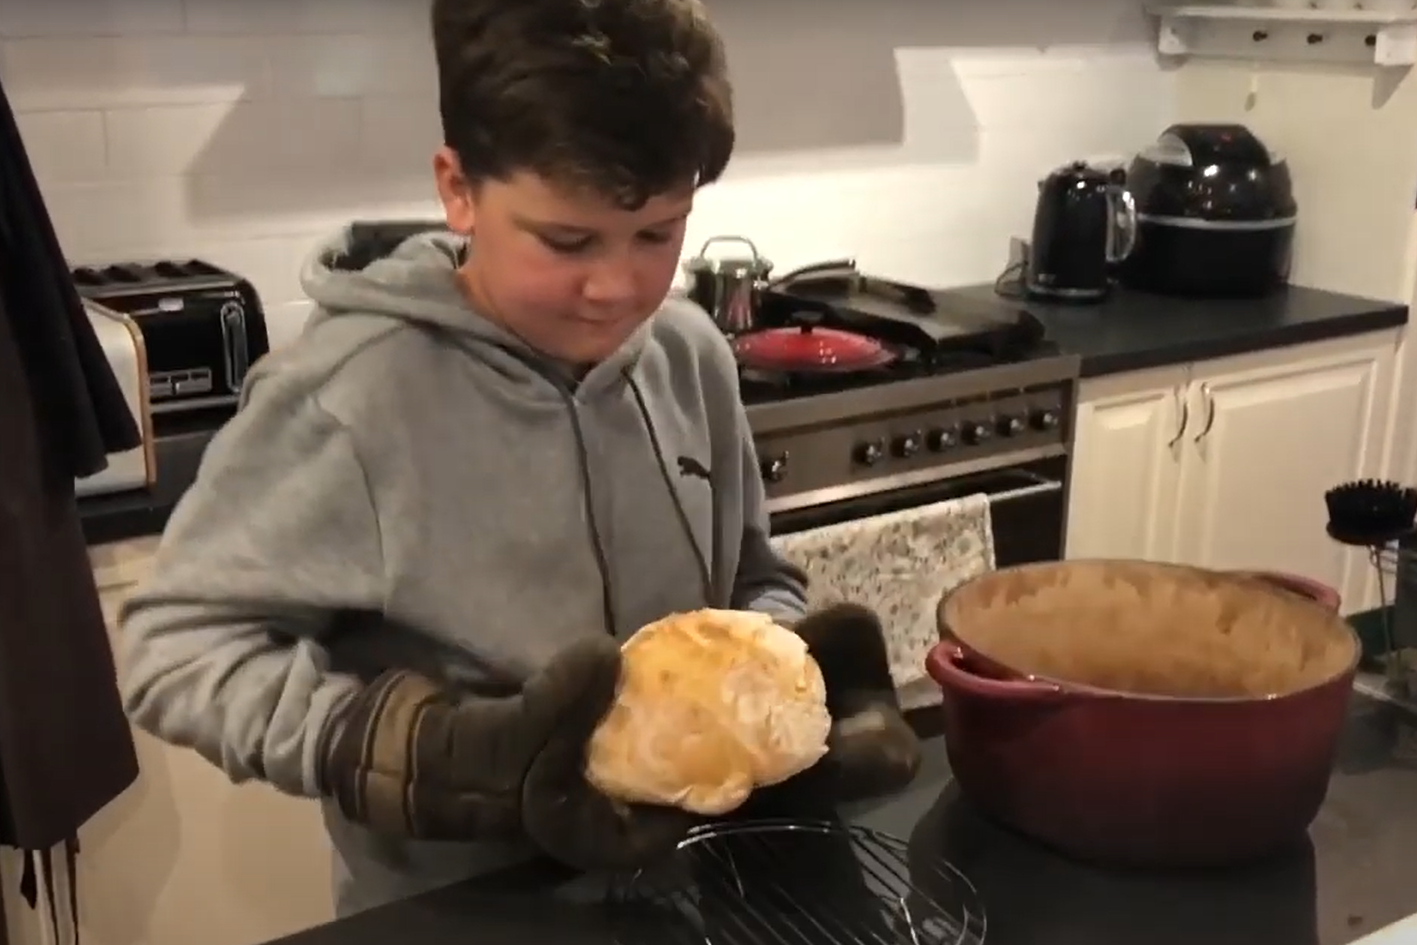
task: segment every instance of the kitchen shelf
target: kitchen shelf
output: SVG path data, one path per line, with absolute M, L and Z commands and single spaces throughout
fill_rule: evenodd
M 1417 63 L 1417 11 L 1391 12 L 1347 10 L 1292 9 L 1270 6 L 1210 5 L 1165 5 L 1149 5 L 1147 10 L 1159 19 L 1158 50 L 1162 55 L 1301 62 L 1360 63 L 1391 67 L 1406 67 Z

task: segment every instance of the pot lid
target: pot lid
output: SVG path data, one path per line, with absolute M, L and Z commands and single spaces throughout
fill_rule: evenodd
M 801 327 L 770 328 L 739 336 L 732 342 L 735 353 L 746 366 L 763 370 L 786 371 L 841 371 L 864 370 L 885 366 L 894 360 L 894 354 L 878 341 L 850 331 L 806 325 Z

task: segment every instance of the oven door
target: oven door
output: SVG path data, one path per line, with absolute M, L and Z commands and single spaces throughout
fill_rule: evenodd
M 808 573 L 808 605 L 814 609 L 842 600 L 872 607 L 882 620 L 891 672 L 903 707 L 909 710 L 939 704 L 941 692 L 924 671 L 926 655 L 939 641 L 935 612 L 940 595 L 998 566 L 1058 558 L 1062 550 L 1066 461 L 1041 468 L 1014 467 L 808 509 L 793 510 L 774 517 L 772 543 L 778 552 Z
M 1033 562 L 1061 560 L 1064 550 L 1067 510 L 1068 457 L 1052 457 L 1038 461 L 818 506 L 778 512 L 770 514 L 771 533 L 777 537 L 850 521 L 858 521 L 910 508 L 926 506 L 978 493 L 989 496 L 996 568 Z

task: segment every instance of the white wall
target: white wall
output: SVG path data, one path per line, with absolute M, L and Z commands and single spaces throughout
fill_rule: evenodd
M 0 0 L 0 70 L 67 252 L 76 263 L 166 254 L 201 255 L 253 278 L 269 307 L 276 336 L 289 336 L 303 310 L 295 278 L 300 259 L 315 239 L 350 218 L 433 214 L 428 158 L 438 139 L 431 63 L 422 0 Z M 709 0 L 728 41 L 739 101 L 742 146 L 725 182 L 703 193 L 687 250 L 714 233 L 745 232 L 781 267 L 846 254 L 881 274 L 942 284 L 991 279 L 1005 261 L 1008 237 L 1029 228 L 1035 181 L 1054 166 L 1077 157 L 1126 155 L 1153 138 L 1171 115 L 1171 80 L 1153 62 L 1139 0 L 950 0 L 771 0 Z

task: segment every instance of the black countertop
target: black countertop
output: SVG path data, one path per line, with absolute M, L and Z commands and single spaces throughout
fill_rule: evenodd
M 1084 378 L 1198 361 L 1359 334 L 1401 326 L 1407 322 L 1407 306 L 1295 286 L 1268 298 L 1245 300 L 1187 300 L 1119 290 L 1103 303 L 1090 305 L 1057 305 L 1030 301 L 1017 303 L 1039 317 L 1064 353 L 1081 355 Z M 998 299 L 992 284 L 966 287 L 956 291 L 971 299 Z
M 161 533 L 177 502 L 193 481 L 202 455 L 212 435 L 210 430 L 163 437 L 156 443 L 157 484 L 150 489 L 81 498 L 78 504 L 84 535 L 91 546 Z
M 987 945 L 1192 945 L 1200 941 L 1216 945 L 1343 945 L 1417 911 L 1417 715 L 1388 702 L 1357 696 L 1326 804 L 1302 846 L 1270 862 L 1243 869 L 1175 875 L 1097 870 L 1065 860 L 985 820 L 960 795 L 950 779 L 942 741 L 927 742 L 927 764 L 913 787 L 900 796 L 846 813 L 850 821 L 908 840 L 911 869 L 945 860 L 973 882 L 987 917 Z M 557 893 L 495 893 L 474 883 L 433 893 L 284 938 L 278 945 L 384 945 L 391 940 L 414 945 L 531 945 L 541 941 L 614 941 L 612 918 L 589 886 L 562 886 Z M 671 934 L 664 941 L 691 941 Z
M 1296 287 L 1266 299 L 1237 301 L 1192 301 L 1120 291 L 1101 305 L 1063 306 L 1025 303 L 1044 323 L 1065 354 L 1081 354 L 1083 376 L 1088 377 L 1215 358 L 1396 327 L 1407 323 L 1407 307 L 1397 304 Z M 210 433 L 195 432 L 160 438 L 157 445 L 159 480 L 154 490 L 84 499 L 78 505 L 90 545 L 160 533 L 177 500 L 191 482 Z M 998 299 L 991 284 L 951 290 L 972 299 Z

